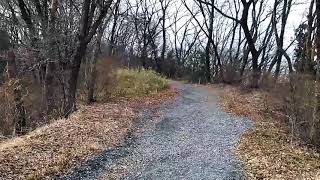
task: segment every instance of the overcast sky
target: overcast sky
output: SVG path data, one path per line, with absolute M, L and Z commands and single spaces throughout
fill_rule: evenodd
M 294 1 L 300 5 L 294 5 L 292 8 L 291 14 L 290 14 L 288 19 L 287 34 L 288 32 L 287 38 L 293 38 L 294 36 L 294 29 L 296 29 L 302 22 L 306 20 L 306 16 L 308 11 L 308 7 L 310 2 L 309 0 L 308 1 L 304 0 L 296 0 Z
M 294 32 L 297 27 L 303 22 L 306 21 L 306 18 L 308 10 L 309 5 L 311 1 L 312 0 L 293 0 L 293 4 L 290 15 L 289 15 L 287 24 L 286 28 L 285 39 L 285 46 L 290 44 L 294 38 Z M 274 3 L 274 0 L 267 0 L 268 4 L 269 2 L 271 10 Z M 292 52 L 293 48 L 293 46 L 290 51 Z M 291 53 L 289 52 L 289 54 L 293 54 Z M 193 0 L 188 0 L 191 1 Z

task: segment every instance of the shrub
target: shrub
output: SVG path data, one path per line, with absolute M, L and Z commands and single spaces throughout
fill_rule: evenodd
M 300 74 L 293 74 L 287 79 L 279 79 L 272 89 L 269 85 L 268 89 L 272 96 L 275 97 L 273 100 L 279 100 L 279 109 L 285 114 L 286 120 L 288 124 L 291 131 L 292 135 L 302 138 L 305 142 L 310 143 L 316 146 L 320 147 L 320 143 L 319 136 L 318 132 L 320 132 L 319 121 L 320 116 L 319 112 L 320 102 L 317 100 L 316 89 L 319 86 L 312 76 L 308 75 Z
M 240 72 L 239 72 L 237 67 L 240 66 L 234 63 L 229 63 L 225 65 L 224 64 L 222 68 L 223 74 L 222 72 L 223 78 L 223 82 L 229 84 L 237 83 L 241 81 L 241 79 Z
M 165 89 L 169 87 L 168 80 L 154 71 L 150 70 L 125 69 L 120 69 L 115 72 L 116 73 L 116 77 L 114 80 L 117 82 L 113 88 L 105 89 L 101 96 L 103 99 L 108 98 L 114 99 L 115 98 L 128 98 L 139 97 L 149 95 Z
M 106 58 L 108 59 L 104 59 L 98 60 L 96 67 L 97 67 L 97 76 L 95 84 L 96 84 L 96 89 L 98 96 L 108 97 L 109 96 L 111 91 L 117 84 L 117 73 L 116 73 L 119 68 L 119 60 L 115 58 Z
M 0 87 L 0 135 L 8 136 L 9 137 L 13 135 L 20 135 L 15 133 L 15 129 L 17 125 L 17 118 L 19 118 L 18 113 L 16 108 L 15 89 L 18 85 L 21 89 L 22 103 L 24 113 L 24 117 L 27 123 L 25 127 L 23 127 L 23 133 L 27 132 L 48 122 L 45 117 L 44 106 L 42 99 L 41 89 L 39 85 L 31 80 L 30 78 L 26 77 L 23 79 L 14 79 L 8 80 L 3 84 Z

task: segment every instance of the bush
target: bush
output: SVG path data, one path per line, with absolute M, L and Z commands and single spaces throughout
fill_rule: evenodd
M 223 78 L 223 82 L 229 84 L 237 83 L 241 81 L 241 79 L 240 72 L 239 72 L 237 67 L 240 66 L 234 63 L 229 63 L 227 64 L 222 66 L 223 70 L 222 68 L 223 74 L 222 72 L 223 77 L 221 78 Z M 218 79 L 217 82 L 222 81 Z
M 28 76 L 23 79 L 15 79 L 7 80 L 4 84 L 0 85 L 0 135 L 11 137 L 13 135 L 20 135 L 15 132 L 15 129 L 18 124 L 17 119 L 19 119 L 19 113 L 16 108 L 15 90 L 19 85 L 22 95 L 22 104 L 25 115 L 24 117 L 26 121 L 26 126 L 22 129 L 24 133 L 43 125 L 49 122 L 45 117 L 45 112 L 44 104 L 42 101 L 42 97 L 43 97 L 40 86 L 29 78 Z
M 113 88 L 106 89 L 102 94 L 102 99 L 109 98 L 113 99 L 116 98 L 129 98 L 145 96 L 149 95 L 168 88 L 168 80 L 163 77 L 154 71 L 150 70 L 125 69 L 120 69 L 115 72 L 116 73 L 116 77 L 115 81 L 117 82 Z
M 2 86 L 0 88 L 0 134 L 1 134 L 5 136 L 9 136 L 13 135 L 14 131 L 14 127 L 15 122 L 14 122 L 16 111 L 15 113 L 14 100 L 14 94 L 13 96 L 14 90 L 14 83 L 15 82 L 11 81 Z
M 289 78 L 283 79 L 279 79 L 272 89 L 269 85 L 269 90 L 272 96 L 276 99 L 280 101 L 279 106 L 281 103 L 281 111 L 285 114 L 286 120 L 288 124 L 291 131 L 292 135 L 297 136 L 304 140 L 306 142 L 314 145 L 320 148 L 320 142 L 319 135 L 320 130 L 319 123 L 320 116 L 319 111 L 320 103 L 316 94 L 316 88 L 320 86 L 314 79 L 312 76 L 303 74 L 292 74 Z

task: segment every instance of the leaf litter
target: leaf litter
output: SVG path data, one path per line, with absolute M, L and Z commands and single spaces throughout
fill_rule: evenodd
M 175 89 L 169 89 L 150 96 L 101 104 L 97 103 L 89 106 L 81 105 L 77 111 L 67 119 L 61 119 L 57 120 L 52 123 L 37 129 L 24 136 L 5 140 L 0 143 L 0 179 L 52 179 L 52 177 L 71 172 L 82 162 L 93 156 L 110 149 L 116 148 L 124 143 L 125 138 L 133 127 L 134 120 L 139 118 L 141 109 L 152 107 L 156 109 L 162 102 L 174 99 L 180 93 Z
M 284 122 L 284 115 L 277 108 L 277 100 L 271 97 L 265 92 L 261 90 L 257 90 L 247 91 L 243 90 L 238 87 L 228 86 L 214 86 L 212 87 L 221 94 L 220 102 L 222 106 L 227 112 L 252 119 L 255 125 L 252 130 L 247 133 L 243 137 L 240 144 L 237 149 L 237 154 L 244 163 L 248 180 L 249 179 L 320 179 L 320 155 L 315 150 L 308 147 L 298 139 L 292 136 L 287 126 Z

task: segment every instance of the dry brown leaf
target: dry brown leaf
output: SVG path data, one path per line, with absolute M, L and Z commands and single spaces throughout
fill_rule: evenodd
M 286 124 L 283 123 L 284 117 L 283 113 L 277 109 L 276 104 L 277 101 L 269 98 L 272 98 L 267 93 L 261 90 L 244 91 L 237 87 L 227 86 L 214 86 L 213 89 L 219 92 L 221 96 L 220 101 L 221 105 L 226 111 L 234 114 L 252 119 L 254 123 L 254 127 L 243 137 L 239 146 L 238 145 L 237 153 L 241 160 L 244 161 L 248 179 L 315 179 L 320 179 L 320 161 L 319 154 L 300 143 L 299 139 L 293 138 L 287 128 Z
M 178 90 L 170 89 L 148 97 L 138 98 L 133 100 L 109 103 L 101 104 L 96 104 L 89 106 L 81 106 L 79 111 L 75 113 L 68 119 L 60 119 L 46 126 L 39 128 L 32 132 L 24 136 L 6 140 L 0 144 L 0 179 L 44 179 L 70 171 L 83 161 L 90 157 L 109 149 L 114 148 L 124 143 L 125 138 L 133 126 L 134 121 L 139 115 L 140 110 L 145 107 L 156 107 L 165 101 L 173 99 L 178 95 Z

